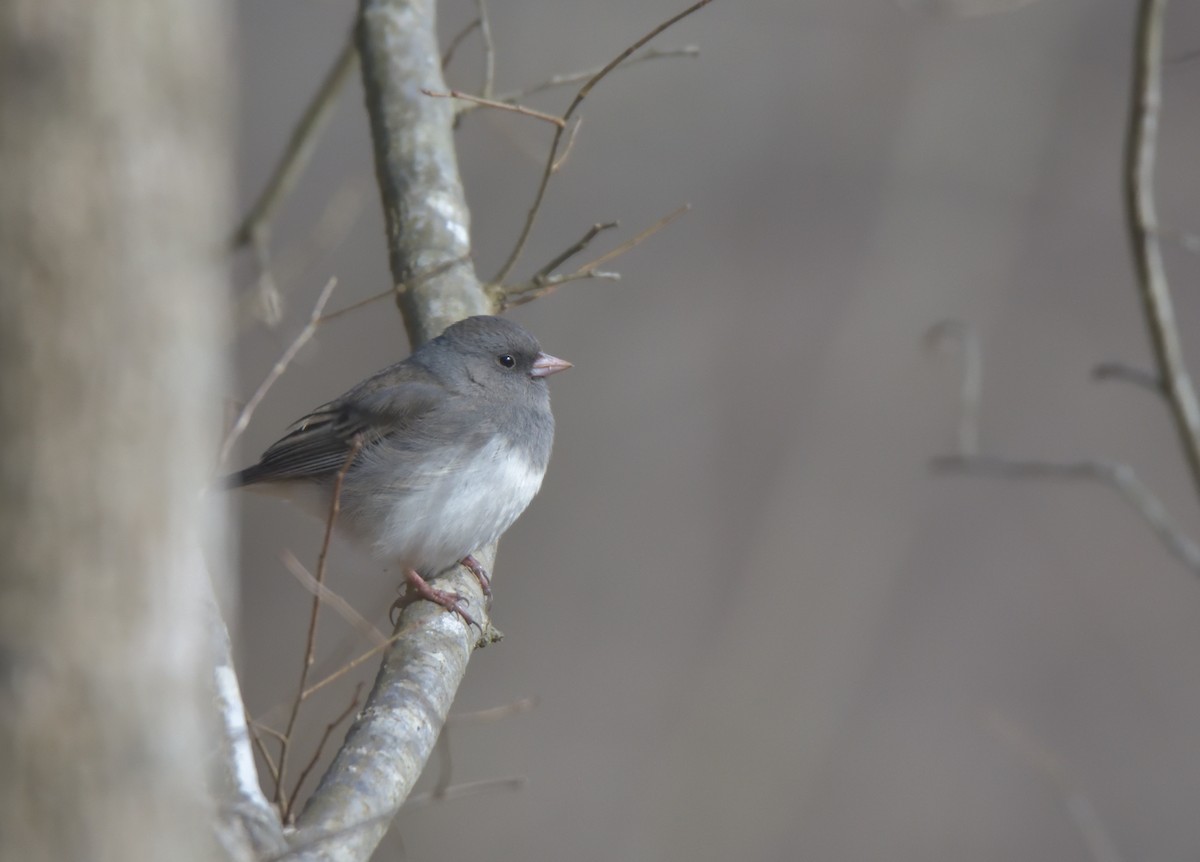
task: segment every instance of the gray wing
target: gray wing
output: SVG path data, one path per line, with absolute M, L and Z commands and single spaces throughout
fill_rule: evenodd
M 391 436 L 403 434 L 437 407 L 447 396 L 447 391 L 432 379 L 410 379 L 418 375 L 408 374 L 398 381 L 397 366 L 384 371 L 337 399 L 319 407 L 292 425 L 286 434 L 266 451 L 257 464 L 228 477 L 227 486 L 238 487 L 258 483 L 321 478 L 334 475 L 344 467 L 358 438 L 364 450 Z

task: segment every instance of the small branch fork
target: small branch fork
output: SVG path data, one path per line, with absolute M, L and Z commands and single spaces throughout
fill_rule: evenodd
M 230 246 L 235 250 L 248 246 L 253 248 L 261 271 L 267 275 L 270 270 L 269 243 L 272 223 L 281 205 L 294 188 L 310 162 L 317 145 L 332 118 L 338 97 L 357 66 L 358 56 L 354 34 L 352 29 L 338 54 L 291 133 L 288 142 L 267 183 L 247 212 L 230 239 Z M 456 90 L 445 93 L 426 92 L 432 96 L 451 97 L 465 102 L 456 112 L 461 115 L 479 107 L 490 107 L 530 115 L 558 125 L 566 122 L 561 118 L 517 106 L 516 102 L 531 95 L 588 81 L 606 71 L 603 67 L 553 76 L 538 84 L 493 96 L 495 73 L 495 51 L 486 5 L 482 0 L 478 0 L 479 15 L 453 37 L 441 58 L 442 67 L 448 67 L 461 43 L 473 32 L 479 29 L 484 45 L 485 69 L 479 97 Z M 646 51 L 624 62 L 625 67 L 652 60 L 699 56 L 697 46 L 685 46 L 678 49 Z
M 588 79 L 578 91 L 561 117 L 563 125 L 556 127 L 541 178 L 526 220 L 509 256 L 491 281 L 495 283 L 502 283 L 512 270 L 524 249 L 545 196 L 546 190 L 559 162 L 558 151 L 567 123 L 594 87 L 616 68 L 665 30 L 709 4 L 713 0 L 701 0 L 660 24 L 628 47 Z
M 1126 463 L 1101 459 L 1085 459 L 1062 462 L 981 454 L 979 450 L 979 413 L 982 401 L 982 352 L 977 334 L 965 322 L 948 321 L 937 324 L 931 331 L 927 340 L 938 346 L 954 341 L 964 356 L 962 381 L 959 397 L 960 408 L 956 452 L 932 458 L 931 466 L 936 472 L 1015 479 L 1045 479 L 1093 481 L 1111 488 L 1138 514 L 1168 551 L 1194 574 L 1200 576 L 1200 547 L 1182 531 L 1161 501 Z
M 620 280 L 620 273 L 603 271 L 598 268 L 624 254 L 642 243 L 690 210 L 690 205 L 684 204 L 635 236 L 608 252 L 580 266 L 572 272 L 553 275 L 553 271 L 575 255 L 582 253 L 599 234 L 618 227 L 618 222 L 597 223 L 587 230 L 581 238 L 542 267 L 528 282 L 508 285 L 497 284 L 489 285 L 485 288 L 500 311 L 526 304 L 554 292 L 564 284 L 584 279 Z

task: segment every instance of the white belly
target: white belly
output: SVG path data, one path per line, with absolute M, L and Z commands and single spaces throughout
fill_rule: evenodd
M 430 575 L 450 566 L 473 551 L 497 540 L 526 508 L 539 489 L 545 472 L 532 466 L 523 454 L 500 440 L 473 454 L 464 452 L 444 463 L 441 468 L 389 489 L 386 482 L 379 484 L 386 489 L 372 499 L 359 498 L 350 514 L 352 532 L 370 542 L 375 556 Z

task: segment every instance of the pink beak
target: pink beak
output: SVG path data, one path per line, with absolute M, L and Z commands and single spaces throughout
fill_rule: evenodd
M 531 376 L 535 378 L 543 378 L 553 374 L 573 367 L 571 363 L 543 352 L 539 353 L 532 366 Z

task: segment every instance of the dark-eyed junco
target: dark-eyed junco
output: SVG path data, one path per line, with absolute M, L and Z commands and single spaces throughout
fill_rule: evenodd
M 472 569 L 489 595 L 487 577 L 470 554 L 496 541 L 522 513 L 540 488 L 550 455 L 554 431 L 546 377 L 572 365 L 543 352 L 535 338 L 517 324 L 499 317 L 475 316 L 456 323 L 401 362 L 383 370 L 299 420 L 255 464 L 227 478 L 231 487 L 247 486 L 288 499 L 321 519 L 328 518 L 338 475 L 342 475 L 337 525 L 341 532 L 369 547 L 376 557 L 399 564 L 414 592 L 470 619 L 454 595 L 430 587 L 425 580 L 462 561 Z

